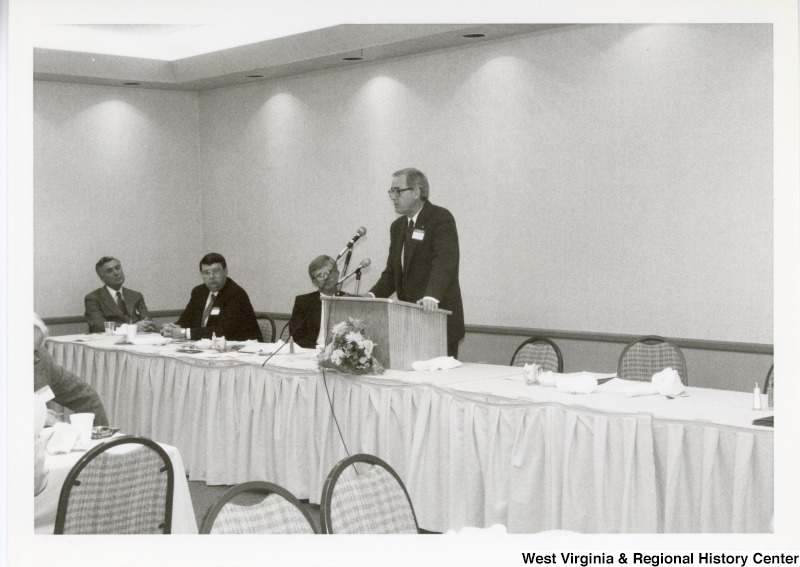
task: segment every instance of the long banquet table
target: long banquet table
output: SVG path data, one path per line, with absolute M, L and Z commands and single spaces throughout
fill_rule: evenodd
M 751 410 L 752 394 L 689 387 L 690 396 L 670 400 L 661 396 L 627 397 L 615 380 L 590 394 L 574 395 L 524 383 L 521 368 L 466 363 L 458 369 L 426 372 L 388 371 L 382 376 L 356 376 L 319 370 L 311 355 L 276 355 L 264 366 L 265 356 L 240 353 L 186 355 L 176 352 L 177 345 L 116 345 L 113 336 L 81 335 L 50 338 L 47 344 L 56 361 L 86 379 L 100 393 L 113 426 L 175 445 L 183 456 L 189 478 L 215 484 L 234 484 L 252 480 L 267 480 L 284 486 L 297 496 L 318 503 L 326 476 L 335 463 L 347 456 L 339 431 L 350 454 L 362 452 L 378 455 L 392 465 L 406 484 L 421 527 L 433 531 L 505 524 L 511 534 L 557 529 L 581 532 L 770 532 L 773 513 L 773 429 L 752 425 L 752 420 L 770 413 Z

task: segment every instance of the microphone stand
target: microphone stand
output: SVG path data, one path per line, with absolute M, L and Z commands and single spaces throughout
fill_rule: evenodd
M 352 244 L 348 249 L 345 259 L 345 261 L 343 269 L 341 273 L 346 274 L 348 269 L 352 254 Z M 340 292 L 343 282 L 337 286 L 337 292 Z

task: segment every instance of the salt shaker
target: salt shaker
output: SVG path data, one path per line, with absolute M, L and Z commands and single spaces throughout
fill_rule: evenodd
M 289 344 L 289 354 L 294 354 L 295 352 L 295 345 L 292 337 L 290 336 L 288 340 Z
M 753 394 L 753 410 L 762 410 L 761 390 L 758 383 L 755 383 Z
M 773 409 L 774 407 L 774 397 L 773 384 L 771 381 L 767 388 L 767 409 Z

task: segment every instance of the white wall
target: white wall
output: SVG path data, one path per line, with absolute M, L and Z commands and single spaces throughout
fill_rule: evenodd
M 36 82 L 34 89 L 34 305 L 38 314 L 47 317 L 83 314 L 83 295 L 102 285 L 93 268 L 97 260 L 104 255 L 118 256 L 126 273 L 126 285 L 144 293 L 150 310 L 183 308 L 190 286 L 200 283 L 196 265 L 202 255 L 201 194 L 198 188 L 198 117 L 197 94 L 60 83 Z
M 311 289 L 304 267 L 319 253 L 335 254 L 360 224 L 370 231 L 357 247 L 356 260 L 369 255 L 376 265 L 366 275 L 363 290 L 376 281 L 388 251 L 388 226 L 394 216 L 386 194 L 392 170 L 414 165 L 429 175 L 432 202 L 448 207 L 457 219 L 462 250 L 461 279 L 467 323 L 772 343 L 772 36 L 768 25 L 605 25 L 575 27 L 384 62 L 358 64 L 349 68 L 199 94 L 203 248 L 226 254 L 233 276 L 248 289 L 257 309 L 289 312 L 294 295 Z

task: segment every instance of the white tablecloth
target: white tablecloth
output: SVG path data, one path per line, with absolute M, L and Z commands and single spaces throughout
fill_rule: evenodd
M 73 451 L 65 454 L 52 455 L 48 453 L 46 457 L 46 465 L 49 470 L 45 490 L 35 497 L 34 502 L 35 523 L 34 530 L 36 534 L 53 534 L 59 498 L 61 490 L 67 475 L 72 468 L 86 451 Z M 160 443 L 170 458 L 174 474 L 172 524 L 171 533 L 176 534 L 197 534 L 198 530 L 181 455 L 176 447 Z
M 362 377 L 292 368 L 290 357 L 272 359 L 265 369 L 258 365 L 265 358 L 251 355 L 194 358 L 174 353 L 175 345 L 115 347 L 103 339 L 79 344 L 61 337 L 47 342 L 57 361 L 82 376 L 98 390 L 112 423 L 127 431 L 170 442 L 181 450 L 190 478 L 223 485 L 263 479 L 281 484 L 298 496 L 317 503 L 327 474 L 335 463 L 346 456 L 336 425 L 337 421 L 349 451 L 376 454 L 391 464 L 406 483 L 422 528 L 438 531 L 503 524 L 513 533 L 559 529 L 586 532 L 769 532 L 773 509 L 773 430 L 752 426 L 751 420 L 766 413 L 750 411 L 750 394 L 690 388 L 690 397 L 671 400 L 658 396 L 628 398 L 620 392 L 600 390 L 588 395 L 568 395 L 551 388 L 524 385 L 521 368 L 471 364 L 449 371 L 414 373 L 390 371 L 380 377 Z M 296 357 L 302 368 L 313 368 L 313 359 Z M 328 391 L 337 420 L 332 418 Z

